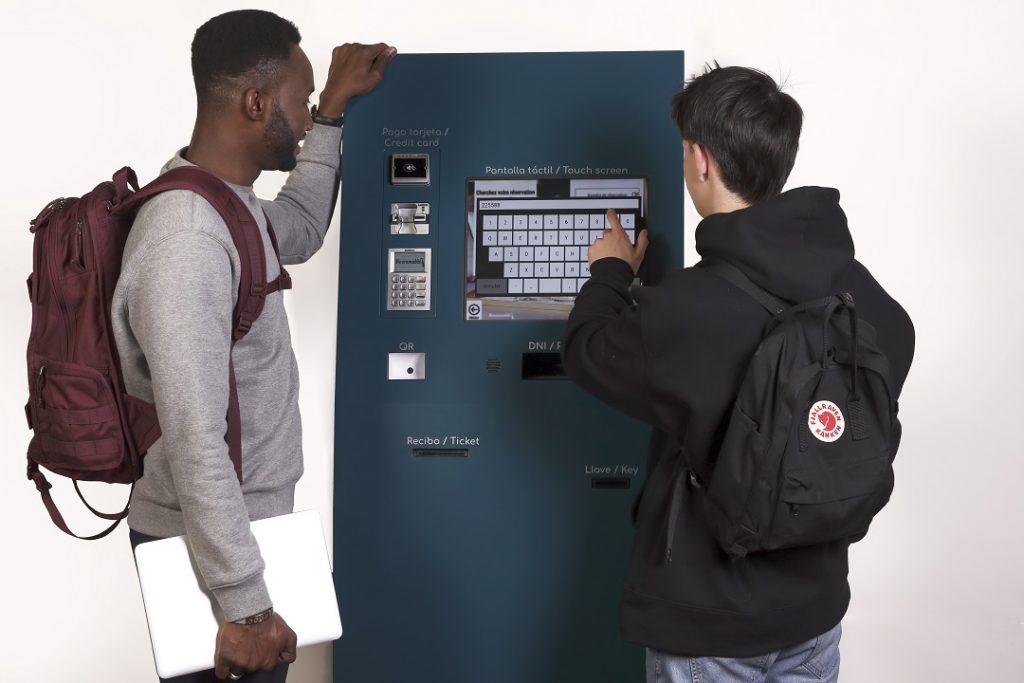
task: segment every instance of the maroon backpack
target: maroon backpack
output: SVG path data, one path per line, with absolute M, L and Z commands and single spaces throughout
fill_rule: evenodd
M 26 413 L 33 435 L 28 448 L 28 478 L 34 482 L 54 523 L 67 534 L 88 540 L 105 537 L 128 515 L 129 504 L 119 513 L 103 513 L 88 505 L 77 482 L 83 481 L 132 484 L 143 475 L 143 456 L 161 434 L 154 405 L 127 394 L 111 324 L 111 301 L 121 268 L 124 245 L 139 207 L 152 196 L 171 189 L 197 192 L 216 209 L 229 228 L 241 261 L 241 275 L 231 345 L 243 338 L 262 311 L 266 295 L 292 286 L 286 270 L 273 282 L 267 283 L 264 249 L 256 221 L 238 195 L 215 176 L 197 167 L 179 167 L 164 174 L 140 190 L 135 172 L 126 166 L 81 198 L 61 198 L 49 203 L 29 225 L 34 236 L 33 270 L 27 281 L 33 317 L 27 350 L 29 395 Z M 114 523 L 94 536 L 82 537 L 70 531 L 48 492 L 51 486 L 39 468 L 73 479 L 76 492 L 92 513 Z M 241 435 L 237 393 L 232 363 L 229 370 L 230 394 L 225 436 L 237 476 L 241 482 Z M 279 260 L 278 245 L 268 217 L 268 232 Z

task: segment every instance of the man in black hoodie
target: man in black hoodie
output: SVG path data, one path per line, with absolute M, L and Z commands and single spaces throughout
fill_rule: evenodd
M 674 486 L 680 471 L 710 473 L 733 401 L 769 315 L 753 298 L 725 280 L 697 266 L 672 272 L 658 286 L 629 288 L 648 245 L 644 234 L 631 245 L 613 212 L 608 212 L 610 229 L 589 248 L 592 277 L 579 293 L 563 341 L 564 364 L 573 380 L 597 397 L 652 426 L 646 480 L 634 509 L 636 536 L 620 614 L 624 639 L 647 648 L 648 682 L 759 682 L 834 681 L 838 679 L 840 624 L 849 604 L 847 540 L 730 559 L 713 537 L 702 508 L 703 491 L 696 486 Z M 696 249 L 704 260 L 729 262 L 762 288 L 789 302 L 801 302 L 844 291 L 853 293 L 859 315 L 877 329 L 879 347 L 889 358 L 897 394 L 902 388 L 913 357 L 914 331 L 908 316 L 854 257 L 853 243 L 836 189 L 809 186 L 781 192 L 795 161 L 803 115 L 799 105 L 768 76 L 754 69 L 716 66 L 690 81 L 673 100 L 673 114 L 683 136 L 685 185 L 702 220 L 696 230 Z

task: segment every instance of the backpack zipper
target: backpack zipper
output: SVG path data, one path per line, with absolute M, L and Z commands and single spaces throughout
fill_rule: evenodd
M 62 210 L 68 200 L 62 196 L 50 202 L 40 213 L 36 218 L 29 221 L 29 231 L 33 234 L 46 224 L 50 217 L 57 211 Z
M 77 252 L 77 258 L 74 258 L 75 265 L 84 271 L 85 269 L 84 256 L 84 239 L 83 232 L 84 218 L 82 214 L 85 210 L 85 206 L 80 202 L 78 208 L 80 213 L 76 220 L 75 248 Z M 68 346 L 69 354 L 68 361 L 74 361 L 73 355 L 76 348 L 77 340 L 77 323 L 66 306 L 63 295 L 63 290 L 61 290 L 60 299 L 62 303 L 65 303 L 65 308 L 69 325 L 68 328 Z
M 45 382 L 45 374 L 48 366 L 46 362 L 43 362 L 40 367 L 38 372 L 36 386 L 36 398 L 39 405 L 40 409 L 45 409 L 45 404 L 42 393 Z
M 69 324 L 69 318 L 62 291 L 57 280 L 58 265 L 54 254 L 56 247 L 55 243 L 57 238 L 55 231 L 49 230 L 46 240 L 47 244 L 46 255 L 49 267 L 49 277 L 52 291 L 57 300 L 58 310 L 65 333 L 61 340 L 62 344 L 62 360 L 70 361 L 69 355 L 70 351 L 71 331 Z M 61 200 L 58 208 L 63 208 L 65 202 Z
M 668 525 L 666 531 L 665 562 L 672 563 L 676 528 L 682 507 L 682 497 L 686 482 L 689 481 L 689 472 L 687 468 L 682 466 L 681 461 L 677 460 L 675 465 L 671 491 Z M 684 457 L 681 450 L 680 458 Z
M 78 218 L 76 221 L 76 229 L 73 256 L 74 263 L 81 269 L 85 271 L 84 254 L 83 226 L 84 222 L 82 218 Z

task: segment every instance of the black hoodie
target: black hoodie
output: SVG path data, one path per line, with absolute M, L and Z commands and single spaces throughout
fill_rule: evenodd
M 657 286 L 630 288 L 633 272 L 624 261 L 608 257 L 593 263 L 591 280 L 581 289 L 568 322 L 562 351 L 569 376 L 586 390 L 619 409 L 652 425 L 645 482 L 634 509 L 636 535 L 620 615 L 625 640 L 676 655 L 742 657 L 761 655 L 808 640 L 832 628 L 841 620 L 849 604 L 847 541 L 731 559 L 719 548 L 705 521 L 698 488 L 682 487 L 678 515 L 669 515 L 674 483 L 683 466 L 707 474 L 718 449 L 729 411 L 751 355 L 761 340 L 768 314 L 755 301 L 728 282 L 696 266 L 672 272 Z M 901 390 L 913 357 L 914 333 L 910 318 L 854 257 L 854 248 L 837 190 L 805 186 L 738 211 L 706 217 L 696 228 L 697 250 L 704 259 L 730 262 L 745 272 L 750 279 L 782 299 L 797 303 L 846 290 L 853 294 L 859 315 L 876 327 L 880 349 L 889 357 L 897 392 Z M 685 466 L 680 460 L 680 444 L 684 444 L 690 457 Z M 669 537 L 673 545 L 672 561 L 665 558 Z M 674 534 L 666 533 L 673 518 Z

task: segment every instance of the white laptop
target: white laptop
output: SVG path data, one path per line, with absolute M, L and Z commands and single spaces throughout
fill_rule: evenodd
M 219 607 L 199 576 L 183 536 L 140 544 L 134 551 L 158 675 L 169 678 L 214 667 L 215 642 L 218 629 Z M 326 544 L 319 515 L 314 511 L 304 511 L 253 522 L 251 528 L 265 562 L 264 577 L 275 609 L 296 633 L 298 647 L 336 640 L 342 635 L 342 628 Z

